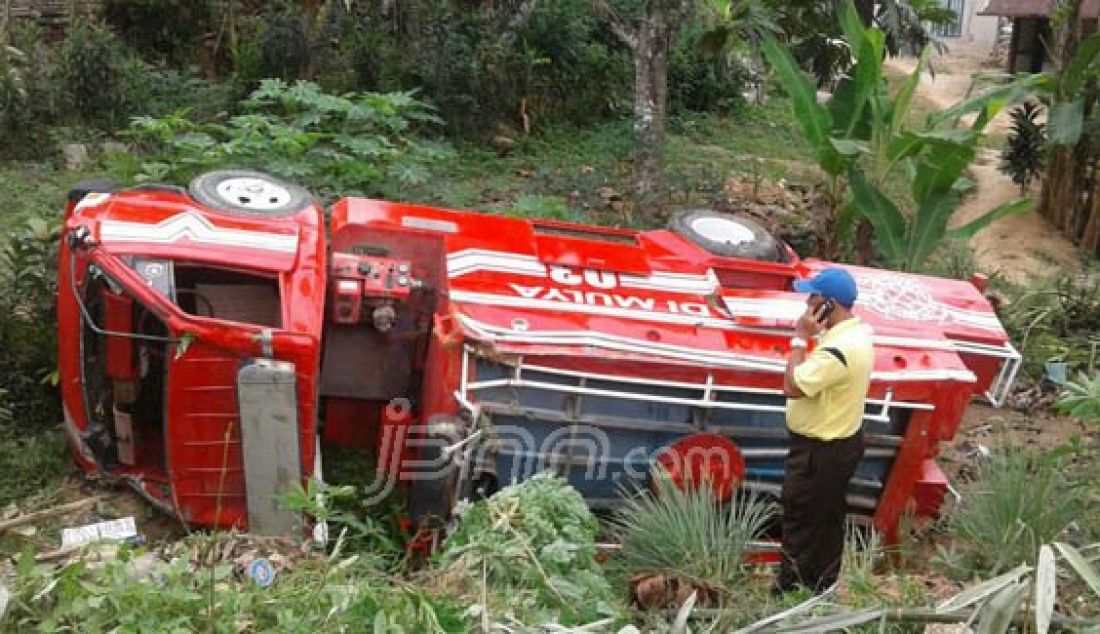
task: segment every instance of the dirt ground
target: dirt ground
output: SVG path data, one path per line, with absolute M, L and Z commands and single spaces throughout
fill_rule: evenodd
M 979 268 L 987 273 L 998 274 L 1017 284 L 1048 277 L 1056 271 L 1077 271 L 1080 267 L 1075 247 L 1042 217 L 1033 212 L 999 221 L 975 235 L 971 242 Z M 980 94 L 983 86 L 974 84 L 975 74 L 997 70 L 989 66 L 989 53 L 987 49 L 959 44 L 953 46 L 949 52 L 932 60 L 934 75 L 924 74 L 917 94 L 945 109 L 972 94 Z M 997 169 L 999 162 L 999 149 L 984 149 L 970 174 L 977 184 L 977 191 L 965 201 L 955 217 L 955 223 L 962 224 L 1003 203 L 1020 196 L 1019 188 Z M 1009 124 L 1008 111 L 1003 111 L 990 125 L 986 132 L 996 135 L 1006 134 Z M 887 65 L 899 72 L 911 72 L 915 65 L 913 58 L 890 58 Z M 1034 184 L 1030 196 L 1038 196 L 1038 186 Z

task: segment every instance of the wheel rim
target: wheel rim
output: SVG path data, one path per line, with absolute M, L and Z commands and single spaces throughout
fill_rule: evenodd
M 694 232 L 711 241 L 735 245 L 752 242 L 754 238 L 753 232 L 741 223 L 731 219 L 710 216 L 698 218 L 691 221 L 690 226 Z
M 252 177 L 236 177 L 224 180 L 216 185 L 216 192 L 221 199 L 237 207 L 253 211 L 272 211 L 285 207 L 291 202 L 292 194 L 288 189 L 270 180 Z

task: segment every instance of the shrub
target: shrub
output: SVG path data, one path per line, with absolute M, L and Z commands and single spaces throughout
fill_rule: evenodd
M 191 0 L 187 2 L 179 2 L 172 0 L 105 0 L 102 4 L 102 15 L 105 22 L 128 44 L 148 59 L 158 59 L 175 64 L 183 65 L 194 60 L 195 51 L 205 33 L 215 29 L 212 0 Z
M 23 121 L 21 116 L 26 108 L 27 91 L 25 78 L 27 67 L 27 55 L 16 47 L 0 44 L 0 130 L 9 133 L 18 128 Z
M 599 526 L 579 493 L 558 477 L 548 473 L 541 473 L 519 484 L 506 487 L 488 499 L 469 506 L 461 514 L 457 528 L 443 544 L 439 556 L 437 582 L 462 588 L 472 600 L 481 602 L 488 593 L 490 605 L 482 607 L 492 613 L 509 613 L 529 624 L 590 622 L 596 618 L 614 614 L 612 591 L 596 559 L 595 540 Z
M 626 498 L 612 519 L 613 532 L 622 549 L 618 560 L 628 573 L 645 572 L 666 573 L 728 588 L 743 578 L 745 555 L 749 543 L 759 537 L 774 513 L 774 505 L 750 492 L 739 491 L 729 503 L 720 503 L 709 486 L 677 487 L 665 476 L 659 476 L 656 492 L 643 491 Z
M 154 155 L 140 165 L 140 174 L 118 174 L 124 178 L 133 176 L 140 180 L 164 180 L 183 182 L 203 171 L 219 167 L 255 167 L 303 184 L 323 197 L 337 195 L 398 195 L 402 187 L 421 183 L 427 178 L 429 166 L 449 151 L 444 147 L 419 141 L 414 135 L 422 127 L 439 123 L 431 107 L 407 93 L 376 94 L 372 93 L 327 94 L 311 82 L 300 81 L 292 84 L 268 79 L 241 104 L 246 113 L 231 117 L 226 124 L 200 124 L 183 112 L 157 118 L 145 116 L 135 118 L 128 134 L 151 149 Z
M 706 54 L 699 43 L 703 31 L 703 24 L 694 23 L 683 29 L 669 55 L 668 82 L 670 109 L 674 112 L 686 110 L 700 112 L 710 111 L 729 112 L 745 104 L 742 94 L 745 79 L 750 73 L 749 69 L 743 66 L 735 55 L 723 51 L 719 54 Z
M 140 60 L 107 28 L 99 24 L 78 22 L 71 29 L 61 49 L 56 70 L 56 77 L 69 115 L 86 123 L 112 129 L 125 120 L 134 105 L 130 99 L 130 90 L 142 82 Z
M 12 31 L 13 46 L 8 47 L 0 46 L 0 153 L 7 158 L 42 158 L 52 146 L 46 140 L 47 123 L 56 115 L 59 93 L 53 72 L 57 54 L 44 43 L 42 29 L 30 21 L 22 21 Z
M 264 15 L 262 30 L 258 31 L 263 76 L 292 80 L 303 77 L 311 61 L 310 48 L 311 44 L 305 17 L 296 5 L 288 5 L 278 11 Z
M 1035 102 L 1027 102 L 1014 108 L 1010 112 L 1012 123 L 1011 131 L 1006 142 L 1006 146 L 1002 152 L 1000 170 L 1011 177 L 1014 183 L 1020 186 L 1021 194 L 1026 193 L 1032 181 L 1040 176 L 1044 168 L 1044 152 L 1046 141 L 1045 125 L 1036 121 L 1042 110 L 1041 106 Z
M 1056 407 L 1061 412 L 1086 422 L 1095 424 L 1100 423 L 1100 374 L 1094 374 L 1090 377 L 1082 372 L 1075 381 L 1067 381 L 1063 386 L 1064 392 Z
M 1012 339 L 1020 342 L 1020 350 L 1024 357 L 1024 368 L 1034 377 L 1042 376 L 1044 362 L 1056 360 L 1067 362 L 1071 371 L 1088 370 L 1095 333 L 1100 332 L 1100 276 L 1093 275 L 1061 276 L 1036 285 L 1018 295 L 1000 315 Z
M 961 500 L 947 515 L 947 531 L 954 541 L 955 552 L 941 558 L 957 572 L 967 576 L 990 576 L 1007 571 L 1023 562 L 1033 563 L 1040 546 L 1055 541 L 1079 515 L 1081 508 L 1079 490 L 1065 480 L 1059 459 L 1048 459 L 1018 448 L 1009 448 L 993 454 L 990 460 L 979 467 L 976 478 L 961 489 Z
M 6 389 L 13 427 L 20 430 L 20 434 L 39 432 L 44 424 L 57 424 L 61 415 L 55 392 L 49 380 L 56 367 L 56 324 L 55 308 L 57 245 L 60 233 L 59 223 L 36 218 L 28 221 L 20 230 L 9 235 L 6 243 L 0 250 L 0 351 L 0 382 Z
M 62 433 L 55 426 L 46 433 L 13 437 L 0 433 L 0 478 L 5 484 L 0 489 L 0 509 L 38 492 L 51 490 L 70 469 L 71 465 Z M 0 432 L 5 431 L 4 421 L 0 419 Z

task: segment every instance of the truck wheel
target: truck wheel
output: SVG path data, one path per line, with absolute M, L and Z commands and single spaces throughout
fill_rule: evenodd
M 672 217 L 669 223 L 669 229 L 715 255 L 762 261 L 777 262 L 786 260 L 782 245 L 765 229 L 755 222 L 747 218 L 705 210 L 692 210 L 678 213 Z
M 191 181 L 188 188 L 190 196 L 199 203 L 216 210 L 249 215 L 275 217 L 292 215 L 312 202 L 312 196 L 302 187 L 284 182 L 261 172 L 241 170 L 223 170 L 204 173 Z

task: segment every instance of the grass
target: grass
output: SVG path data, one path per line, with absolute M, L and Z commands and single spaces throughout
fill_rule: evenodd
M 558 124 L 517 139 L 511 148 L 503 153 L 482 145 L 458 144 L 455 156 L 435 168 L 431 182 L 403 191 L 410 201 L 463 209 L 498 211 L 511 209 L 522 196 L 552 197 L 563 200 L 578 220 L 621 225 L 623 218 L 612 211 L 607 201 L 621 197 L 629 190 L 634 144 L 630 119 L 625 119 L 583 128 Z M 730 173 L 748 173 L 777 179 L 811 171 L 806 144 L 801 135 L 786 98 L 774 97 L 762 108 L 748 108 L 726 115 L 684 113 L 669 120 L 665 160 L 670 206 L 705 205 L 714 201 Z
M 1065 479 L 1062 462 L 1051 457 L 1038 456 L 1020 448 L 1009 447 L 995 454 L 991 460 L 979 468 L 977 477 L 961 489 L 962 502 L 950 511 L 947 523 L 947 532 L 952 539 L 951 548 L 940 551 L 940 559 L 948 572 L 967 577 L 975 575 L 986 578 L 1006 571 L 1024 562 L 1033 564 L 1040 546 L 1059 540 L 1083 510 L 1080 490 Z
M 63 170 L 48 162 L 12 162 L 0 164 L 0 220 L 3 224 L 0 233 L 5 234 L 32 218 L 60 218 L 63 212 L 68 191 L 81 180 L 106 177 L 101 171 L 72 172 Z

